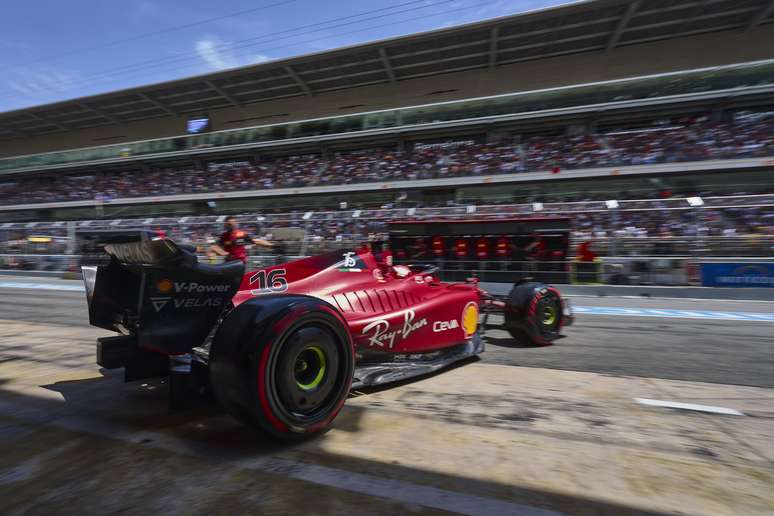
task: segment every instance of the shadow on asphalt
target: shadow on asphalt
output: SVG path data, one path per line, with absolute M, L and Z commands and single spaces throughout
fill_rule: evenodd
M 490 345 L 508 348 L 530 349 L 533 348 L 543 348 L 547 346 L 543 346 L 534 344 L 526 344 L 520 343 L 514 339 L 510 337 L 506 338 L 501 338 L 488 336 L 484 336 L 483 340 L 485 344 Z
M 103 370 L 98 378 L 56 382 L 41 387 L 61 394 L 65 402 L 25 394 L 0 387 L 0 400 L 20 409 L 18 413 L 6 413 L 2 415 L 24 420 L 42 432 L 50 431 L 59 418 L 79 422 L 77 429 L 69 425 L 68 430 L 78 432 L 81 438 L 88 436 L 97 444 L 106 440 L 121 441 L 122 445 L 140 445 L 131 453 L 139 457 L 149 452 L 145 447 L 206 460 L 202 468 L 212 463 L 240 468 L 245 460 L 277 457 L 295 462 L 294 468 L 304 468 L 306 464 L 322 465 L 335 471 L 355 472 L 378 479 L 397 479 L 417 486 L 434 486 L 449 491 L 581 515 L 618 515 L 663 514 L 637 508 L 543 490 L 408 467 L 395 461 L 384 462 L 333 453 L 325 448 L 326 433 L 303 443 L 279 442 L 242 425 L 227 416 L 212 402 L 171 414 L 166 410 L 167 386 L 163 380 L 143 381 L 124 384 L 121 372 Z M 14 509 L 23 512 L 42 511 L 57 502 L 55 497 L 41 498 L 34 493 L 62 486 L 35 485 L 37 476 L 24 481 L 30 485 L 0 485 L 0 496 L 13 503 Z M 96 459 L 92 468 L 76 471 L 76 478 L 68 479 L 68 497 L 95 497 L 88 486 L 103 475 L 110 476 L 111 471 L 100 471 L 100 462 Z M 335 430 L 354 433 L 365 431 L 360 422 L 368 407 L 347 405 L 334 424 Z M 125 464 L 125 468 L 136 468 L 136 478 L 143 479 L 147 462 L 139 459 Z M 447 370 L 385 387 L 370 389 L 365 394 L 409 384 L 420 384 L 423 379 Z M 293 472 L 281 469 L 263 469 L 257 466 L 256 471 L 282 477 Z M 4 456 L 6 446 L 18 452 L 20 443 L 1 442 L 0 457 Z M 110 497 L 122 496 L 121 486 L 113 486 Z M 197 471 L 175 471 L 174 475 L 198 475 Z M 468 363 L 476 361 L 476 357 L 450 367 L 463 367 Z M 211 485 L 212 494 L 228 486 Z M 416 436 L 427 441 L 432 447 L 433 436 Z M 286 496 L 290 498 L 300 495 L 289 491 Z M 182 492 L 178 494 L 183 499 L 191 493 Z M 156 496 L 150 488 L 147 497 Z
M 478 356 L 471 356 L 449 365 L 439 370 L 433 372 L 383 385 L 362 387 L 362 388 L 350 392 L 350 398 L 384 391 L 411 384 L 417 383 L 436 376 L 469 364 L 477 362 L 482 359 Z

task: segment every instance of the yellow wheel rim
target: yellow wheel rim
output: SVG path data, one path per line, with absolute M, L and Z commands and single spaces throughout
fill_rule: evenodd
M 296 384 L 300 389 L 308 391 L 317 388 L 320 384 L 325 374 L 327 362 L 325 355 L 319 347 L 315 346 L 310 346 L 302 351 L 296 360 L 295 368 Z
M 544 306 L 542 314 L 542 323 L 547 326 L 551 326 L 556 322 L 557 318 L 557 312 L 555 308 L 551 306 Z

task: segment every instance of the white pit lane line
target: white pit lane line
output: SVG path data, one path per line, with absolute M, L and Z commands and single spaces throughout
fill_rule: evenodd
M 774 322 L 774 313 L 762 313 L 722 311 L 663 309 L 644 308 L 580 306 L 574 303 L 572 307 L 573 314 L 639 317 L 652 317 L 682 319 L 729 320 L 767 322 Z M 0 288 L 84 292 L 85 288 L 81 283 L 75 284 L 10 281 L 0 281 Z
M 81 284 L 51 284 L 32 282 L 0 281 L 0 288 L 21 289 L 44 290 L 64 291 L 85 292 L 85 287 Z
M 658 400 L 643 398 L 633 398 L 637 403 L 648 406 L 668 408 L 683 410 L 717 414 L 739 416 L 745 416 L 745 414 L 737 410 L 730 408 L 715 406 L 686 403 L 672 401 Z
M 774 313 L 762 313 L 696 310 L 664 309 L 617 307 L 607 307 L 579 306 L 575 304 L 572 308 L 574 314 L 639 317 L 652 317 L 682 319 L 728 320 L 746 321 L 774 322 Z

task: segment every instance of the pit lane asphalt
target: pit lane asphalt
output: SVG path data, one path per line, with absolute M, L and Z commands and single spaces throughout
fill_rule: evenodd
M 567 329 L 566 338 L 549 347 L 520 347 L 502 330 L 488 330 L 486 336 L 487 350 L 481 359 L 487 364 L 543 368 L 589 372 L 618 376 L 635 376 L 774 388 L 774 323 L 702 319 L 683 319 L 577 314 L 575 325 Z M 0 320 L 23 321 L 86 328 L 88 324 L 84 293 L 76 292 L 0 288 Z M 572 299 L 576 306 L 595 306 L 635 308 L 682 309 L 768 313 L 774 313 L 774 303 L 674 300 L 666 299 L 590 298 L 580 297 Z M 83 339 L 76 345 L 88 347 L 93 346 L 93 340 Z

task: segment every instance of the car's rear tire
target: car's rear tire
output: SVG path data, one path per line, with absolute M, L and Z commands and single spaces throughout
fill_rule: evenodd
M 559 338 L 564 316 L 562 303 L 560 295 L 556 289 L 537 282 L 527 282 L 514 285 L 508 296 L 504 313 L 505 319 L 505 328 L 518 343 L 526 345 L 546 346 Z
M 243 303 L 227 316 L 215 338 L 210 353 L 210 380 L 216 397 L 227 412 L 239 420 L 281 439 L 292 440 L 307 438 L 323 431 L 339 413 L 350 390 L 354 369 L 354 349 L 346 322 L 332 306 L 318 299 L 305 296 L 266 296 Z

